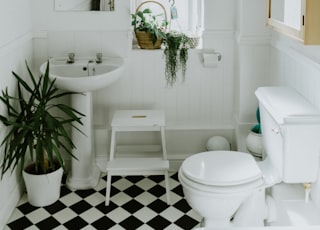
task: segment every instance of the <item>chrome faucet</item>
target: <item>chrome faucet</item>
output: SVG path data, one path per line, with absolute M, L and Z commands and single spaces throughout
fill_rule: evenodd
M 94 60 L 89 60 L 87 64 L 87 73 L 89 77 L 90 75 L 90 68 L 89 67 L 90 63 L 94 63 Z M 93 76 L 95 72 L 95 68 L 93 68 Z
M 73 53 L 68 53 L 68 56 L 67 63 L 70 64 L 74 63 L 75 54 Z
M 99 63 L 97 64 L 102 63 L 102 53 L 96 53 L 96 63 Z

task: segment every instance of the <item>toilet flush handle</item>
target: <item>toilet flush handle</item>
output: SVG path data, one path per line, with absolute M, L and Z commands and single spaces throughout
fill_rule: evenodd
M 275 134 L 279 134 L 281 130 L 280 129 L 279 127 L 275 127 L 277 128 L 273 128 L 272 130 Z

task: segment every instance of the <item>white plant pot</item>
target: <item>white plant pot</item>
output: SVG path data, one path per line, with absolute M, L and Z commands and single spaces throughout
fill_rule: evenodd
M 30 174 L 24 171 L 23 172 L 23 176 L 25 181 L 27 192 L 29 203 L 34 206 L 39 207 L 47 206 L 52 204 L 58 200 L 60 196 L 61 180 L 62 182 L 63 170 L 61 166 L 59 169 L 53 172 L 47 174 L 41 175 L 36 175 Z
M 253 132 L 250 132 L 248 136 L 247 135 L 246 144 L 247 148 L 249 152 L 256 156 L 262 157 L 263 149 L 262 136 L 263 135 L 259 134 Z

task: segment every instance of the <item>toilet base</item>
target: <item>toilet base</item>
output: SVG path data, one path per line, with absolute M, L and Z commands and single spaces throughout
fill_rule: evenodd
M 223 227 L 223 228 L 227 227 L 231 227 L 234 225 L 229 221 L 231 220 L 216 220 L 218 219 L 212 220 L 203 218 L 200 224 L 200 227 L 203 228 L 209 228 L 209 229 L 213 227 Z
M 236 227 L 264 227 L 264 221 L 267 217 L 267 208 L 265 202 L 265 190 L 261 189 L 256 191 L 246 200 L 242 203 L 232 219 L 230 220 L 224 220 L 203 218 L 200 223 L 200 224 L 196 229 L 201 228 L 205 229 L 215 227 L 231 228 Z
M 265 189 L 263 188 L 261 189 L 256 191 L 245 201 L 241 204 L 239 208 L 235 214 L 233 219 L 232 224 L 237 227 L 246 227 L 250 226 L 251 227 L 264 226 L 264 221 L 267 217 L 267 208 L 265 200 Z

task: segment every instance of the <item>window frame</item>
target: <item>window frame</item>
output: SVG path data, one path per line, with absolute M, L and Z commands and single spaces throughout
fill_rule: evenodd
M 180 32 L 188 33 L 192 35 L 201 36 L 204 29 L 204 0 L 174 0 L 177 1 L 183 1 L 188 4 L 184 10 L 184 14 L 188 14 L 183 17 L 183 26 L 179 26 L 179 18 L 177 21 L 171 19 L 171 10 L 170 12 L 171 3 L 167 0 L 152 0 L 154 1 L 146 0 L 131 0 L 130 3 L 131 3 L 130 10 L 132 14 L 136 13 L 136 10 L 139 5 L 145 2 L 154 2 L 152 1 L 159 2 L 166 9 L 167 19 L 169 22 L 168 31 L 173 30 L 177 30 Z M 178 9 L 178 17 L 179 15 L 179 7 Z M 178 4 L 183 4 L 182 2 Z

